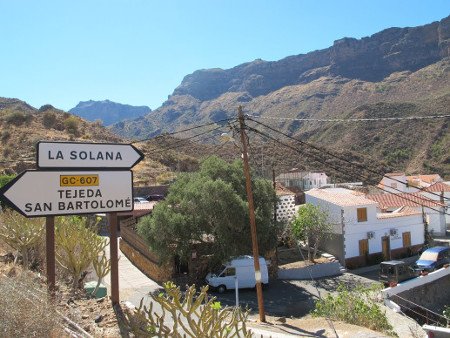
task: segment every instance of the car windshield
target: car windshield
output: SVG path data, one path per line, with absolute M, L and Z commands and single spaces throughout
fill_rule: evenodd
M 225 270 L 226 266 L 224 265 L 223 264 L 220 268 L 215 271 L 215 274 L 218 275 L 219 275 Z
M 390 265 L 381 265 L 381 271 L 383 274 L 392 275 L 396 272 L 395 271 L 394 266 Z
M 419 260 L 423 260 L 436 261 L 438 256 L 438 253 L 434 252 L 425 252 L 427 251 L 423 252 L 419 259 Z

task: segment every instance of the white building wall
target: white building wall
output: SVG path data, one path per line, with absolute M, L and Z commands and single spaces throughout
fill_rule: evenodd
M 446 224 L 450 224 L 450 192 L 444 192 L 444 203 L 448 209 L 444 212 L 448 213 L 445 215 L 445 222 Z M 427 198 L 431 199 L 438 202 L 441 202 L 440 192 L 435 192 L 431 193 L 427 192 L 423 192 L 422 195 Z M 436 206 L 435 209 L 439 209 Z M 446 228 L 445 226 L 442 228 Z
M 374 237 L 368 240 L 369 248 L 369 254 L 381 252 L 382 250 L 382 236 L 390 236 L 390 244 L 391 251 L 403 247 L 403 241 L 402 232 L 411 232 L 411 245 L 418 245 L 424 243 L 424 227 L 421 214 L 416 215 L 404 216 L 381 219 L 377 219 L 366 222 L 366 224 L 360 223 L 346 224 L 345 228 L 346 232 L 345 241 L 345 259 L 349 258 L 359 256 L 359 241 L 363 239 L 367 239 L 367 232 L 371 231 L 374 232 Z M 390 235 L 390 229 L 397 229 L 397 236 L 391 236 Z
M 409 191 L 406 185 L 407 182 L 406 175 L 401 175 L 397 176 L 392 176 L 392 178 L 384 176 L 381 181 L 383 192 L 387 193 L 388 192 L 393 193 L 408 192 L 412 192 L 410 191 Z M 404 183 L 397 182 L 400 181 Z
M 326 211 L 328 213 L 330 222 L 333 226 L 333 233 L 338 234 L 342 234 L 342 218 L 341 207 L 334 204 L 329 203 L 321 199 L 305 194 L 305 202 L 311 204 L 320 206 L 322 210 Z

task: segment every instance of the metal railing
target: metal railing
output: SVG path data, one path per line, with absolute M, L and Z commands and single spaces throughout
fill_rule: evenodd
M 437 313 L 422 306 L 402 297 L 398 295 L 391 295 L 390 298 L 393 301 L 398 305 L 405 314 L 409 314 L 406 312 L 409 312 L 420 318 L 427 324 L 434 324 L 435 326 L 448 327 L 450 323 L 449 319 L 440 314 Z M 395 302 L 395 298 L 401 301 L 400 302 L 396 301 Z

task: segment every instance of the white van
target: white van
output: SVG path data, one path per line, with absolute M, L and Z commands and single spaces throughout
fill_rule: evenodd
M 236 277 L 238 284 L 238 288 L 254 288 L 256 285 L 254 262 L 253 257 L 247 255 L 245 256 L 241 256 L 231 260 L 222 266 L 217 273 L 209 273 L 206 277 L 207 284 L 218 290 L 219 293 L 223 293 L 228 289 L 235 289 Z M 261 283 L 264 285 L 269 283 L 267 264 L 264 258 L 260 257 L 259 259 L 261 275 Z

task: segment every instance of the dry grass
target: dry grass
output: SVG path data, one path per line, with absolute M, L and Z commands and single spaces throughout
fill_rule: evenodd
M 40 282 L 30 276 L 25 272 L 16 276 L 12 276 L 18 271 L 16 267 L 11 267 L 9 273 L 11 277 L 0 275 L 0 314 L 0 337 L 59 337 L 63 334 L 60 317 L 56 312 L 54 306 L 48 300 Z

